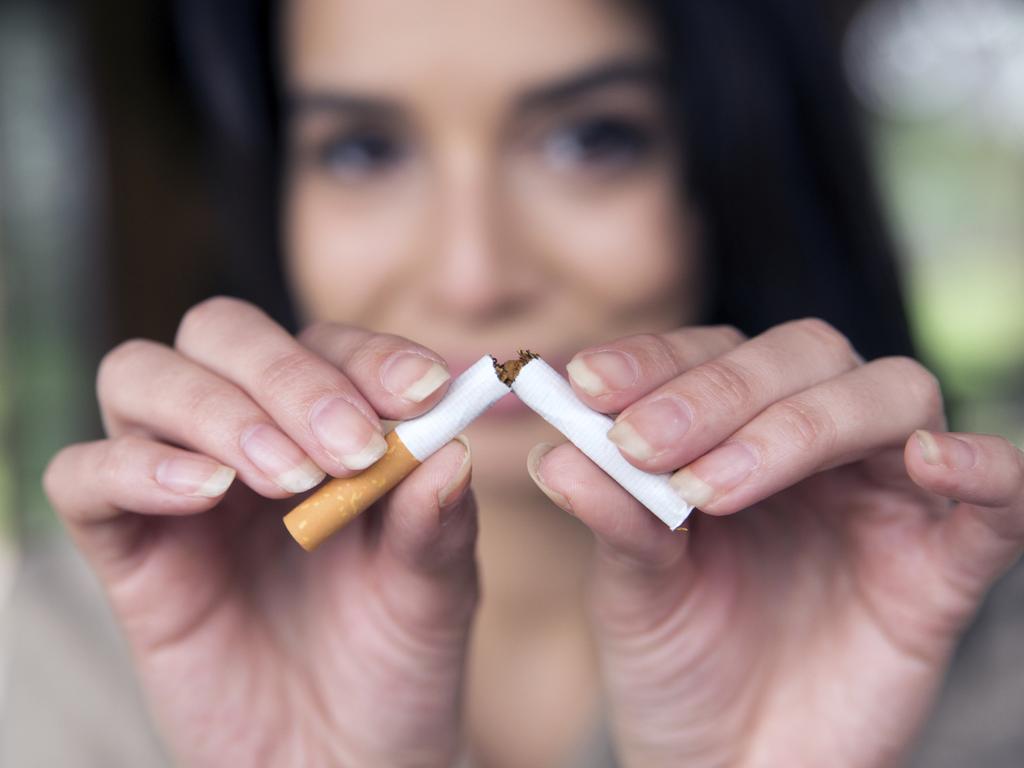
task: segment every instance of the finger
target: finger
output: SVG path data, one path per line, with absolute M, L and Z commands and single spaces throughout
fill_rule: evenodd
M 626 337 L 605 345 L 587 348 L 576 354 L 566 367 L 569 379 L 579 397 L 593 409 L 606 413 L 618 413 L 635 401 L 686 370 L 723 354 L 745 341 L 743 334 L 729 326 L 685 328 L 663 334 L 643 334 Z
M 381 502 L 380 547 L 376 564 L 381 573 L 378 583 L 385 589 L 393 605 L 400 608 L 400 615 L 419 618 L 427 622 L 435 622 L 439 617 L 460 618 L 475 605 L 476 585 L 475 544 L 477 530 L 476 503 L 470 487 L 472 456 L 468 441 L 460 436 L 429 458 Z
M 948 563 L 961 578 L 967 578 L 974 590 L 984 590 L 1019 556 L 1024 539 L 1024 453 L 1004 438 L 990 435 L 937 433 L 921 430 L 906 442 L 904 454 L 906 468 L 911 477 L 921 488 L 959 502 L 948 517 L 941 522 L 935 539 L 942 561 Z
M 667 472 L 686 464 L 712 448 L 773 403 L 857 367 L 862 362 L 844 336 L 820 320 L 808 319 L 782 324 L 712 360 L 685 371 L 627 408 L 616 420 L 608 436 L 632 463 L 649 472 Z
M 334 323 L 323 322 L 310 325 L 299 334 L 297 341 L 339 369 L 352 381 L 378 414 L 392 420 L 404 420 L 423 414 L 439 401 L 447 390 L 451 377 L 445 361 L 432 350 L 397 335 L 376 333 Z
M 134 436 L 70 445 L 60 451 L 49 463 L 43 475 L 43 487 L 53 507 L 61 518 L 83 541 L 87 550 L 102 562 L 110 563 L 130 557 L 142 542 L 139 533 L 142 516 L 182 516 L 205 512 L 218 503 L 234 480 L 235 471 L 209 457 Z
M 578 518 L 590 528 L 597 538 L 600 552 L 628 571 L 639 574 L 657 574 L 670 570 L 681 558 L 685 550 L 686 535 L 669 531 L 659 520 L 569 442 L 556 447 L 545 444 L 538 445 L 530 452 L 527 462 L 528 472 L 541 491 L 558 506 Z
M 185 355 L 237 385 L 251 396 L 320 466 L 341 477 L 366 468 L 387 451 L 377 413 L 394 418 L 405 418 L 430 408 L 446 386 L 449 377 L 444 366 L 421 348 L 393 337 L 380 341 L 364 330 L 335 327 L 335 336 L 348 336 L 351 349 L 350 363 L 343 372 L 304 346 L 253 305 L 231 299 L 219 298 L 206 301 L 186 313 L 177 334 L 176 347 Z M 398 387 L 401 382 L 400 396 L 389 392 L 385 385 Z
M 887 448 L 902 446 L 907 435 L 920 427 L 944 425 L 941 394 L 935 377 L 914 360 L 895 357 L 877 360 L 772 405 L 732 435 L 726 442 L 674 474 L 671 482 L 683 498 L 706 512 L 718 515 L 735 513 L 820 471 L 857 461 Z
M 234 471 L 209 457 L 134 436 L 127 436 L 67 447 L 52 460 L 42 480 L 48 496 L 76 542 L 107 587 L 107 593 L 129 641 L 137 649 L 161 646 L 207 619 L 222 604 L 225 587 L 235 576 L 233 561 L 224 550 L 226 528 L 246 524 L 238 509 L 228 510 L 221 503 L 234 477 Z
M 131 433 L 153 437 L 195 450 L 236 469 L 242 481 L 262 496 L 278 498 L 310 489 L 323 479 L 324 473 L 273 421 L 248 395 L 233 384 L 160 344 L 147 341 L 131 341 L 118 346 L 104 358 L 98 374 L 97 389 L 106 427 L 111 437 Z

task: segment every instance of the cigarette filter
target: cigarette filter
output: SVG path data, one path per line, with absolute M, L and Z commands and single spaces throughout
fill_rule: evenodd
M 647 473 L 630 464 L 608 438 L 607 433 L 614 423 L 610 418 L 591 409 L 578 399 L 568 382 L 539 357 L 527 360 L 511 384 L 512 390 L 523 402 L 557 429 L 620 485 L 674 531 L 681 526 L 694 507 L 686 503 L 669 484 L 670 475 Z
M 432 409 L 420 417 L 399 424 L 386 437 L 388 448 L 383 457 L 359 475 L 329 481 L 284 517 L 284 522 L 289 532 L 304 549 L 311 550 L 382 497 L 430 456 L 457 436 L 476 418 L 510 391 L 508 385 L 499 380 L 493 358 L 485 356 L 453 381 L 444 398 Z

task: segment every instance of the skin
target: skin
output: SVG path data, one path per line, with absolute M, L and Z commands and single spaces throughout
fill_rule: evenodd
M 44 474 L 45 491 L 106 586 L 166 743 L 189 765 L 449 765 L 467 742 L 482 765 L 557 765 L 594 719 L 591 701 L 602 696 L 625 765 L 891 765 L 905 753 L 932 701 L 956 641 L 992 582 L 1019 556 L 1024 535 L 1024 455 L 1001 437 L 947 433 L 935 377 L 909 358 L 863 362 L 840 333 L 819 320 L 794 321 L 749 340 L 733 329 L 688 327 L 678 307 L 699 308 L 698 221 L 675 192 L 676 159 L 647 69 L 655 47 L 649 29 L 619 5 L 591 0 L 400 3 L 396 0 L 293 0 L 285 13 L 283 37 L 290 159 L 285 211 L 291 285 L 309 325 L 294 339 L 253 306 L 219 297 L 187 312 L 172 347 L 136 339 L 105 357 L 96 387 L 108 438 L 62 449 Z M 544 427 L 514 408 L 475 423 L 467 445 L 455 441 L 423 464 L 382 503 L 309 555 L 289 540 L 278 518 L 324 475 L 349 476 L 374 458 L 383 419 L 407 419 L 432 407 L 446 392 L 449 377 L 484 352 L 507 355 L 526 342 L 565 368 L 577 393 L 595 409 L 619 416 L 610 435 L 638 467 L 666 473 L 699 508 L 684 534 L 669 532 L 570 445 L 550 445 Z M 607 127 L 608 116 L 644 130 L 644 143 Z

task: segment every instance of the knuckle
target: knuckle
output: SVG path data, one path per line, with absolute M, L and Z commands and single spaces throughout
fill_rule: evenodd
M 43 472 L 41 482 L 43 490 L 53 507 L 59 511 L 62 489 L 68 482 L 68 463 L 73 453 L 81 450 L 81 445 L 75 444 L 63 447 L 50 459 Z
M 328 321 L 317 321 L 306 327 L 296 335 L 296 339 L 302 346 L 316 354 L 327 359 L 336 366 L 347 365 L 352 355 L 352 351 L 374 335 L 365 329 L 345 324 Z
M 726 345 L 733 346 L 737 346 L 747 341 L 747 336 L 739 329 L 735 326 L 727 324 L 714 326 L 714 330 L 722 339 Z
M 320 343 L 326 338 L 330 336 L 331 328 L 334 324 L 326 321 L 316 321 L 315 323 L 311 323 L 296 334 L 295 339 L 303 346 L 313 348 Z
M 231 384 L 210 384 L 202 378 L 191 378 L 181 384 L 180 398 L 175 407 L 181 419 L 187 420 L 190 429 L 195 431 L 196 436 L 207 436 L 218 433 L 224 425 L 233 423 L 237 413 L 241 410 L 240 404 L 245 402 L 243 393 Z
M 175 346 L 179 348 L 190 345 L 191 340 L 199 338 L 208 333 L 211 326 L 221 322 L 226 318 L 235 316 L 241 311 L 248 310 L 252 306 L 240 299 L 224 296 L 214 296 L 197 303 L 186 311 L 179 323 L 175 338 Z
M 676 345 L 663 335 L 651 333 L 645 333 L 628 337 L 614 346 L 622 345 L 627 347 L 634 346 L 643 351 L 643 357 L 649 361 L 652 373 L 663 373 L 667 375 L 673 375 L 683 368 L 684 364 Z
M 112 487 L 124 483 L 124 475 L 128 469 L 132 457 L 137 454 L 139 447 L 139 441 L 137 437 L 123 436 L 105 441 L 101 452 L 96 464 L 96 478 L 104 487 Z
M 419 349 L 416 345 L 403 337 L 392 334 L 384 334 L 368 333 L 358 344 L 353 347 L 348 363 L 348 368 L 354 373 L 374 369 L 382 363 L 384 359 L 395 352 L 402 350 Z
M 773 405 L 769 414 L 771 422 L 777 424 L 788 444 L 800 451 L 826 452 L 834 445 L 837 435 L 837 425 L 828 412 L 817 405 L 800 398 L 791 398 Z
M 667 354 L 671 346 L 662 336 L 652 333 L 642 333 L 623 337 L 605 346 L 613 348 L 618 347 L 634 348 L 641 350 L 647 354 L 652 355 Z
M 731 362 L 720 359 L 701 364 L 690 373 L 697 381 L 699 387 L 715 400 L 729 408 L 737 408 L 754 402 L 755 396 L 752 384 L 744 372 Z
M 125 375 L 126 369 L 130 369 L 136 364 L 140 357 L 153 350 L 158 343 L 144 339 L 130 339 L 120 343 L 104 355 L 97 370 L 96 383 L 96 391 L 101 401 L 108 399 L 113 387 L 117 386 Z
M 406 338 L 395 334 L 385 333 L 381 334 L 373 333 L 367 335 L 356 348 L 355 354 L 366 357 L 373 356 L 379 357 L 383 354 L 389 354 L 395 351 L 414 349 L 420 349 L 417 345 Z
M 943 399 L 940 382 L 936 376 L 918 361 L 905 355 L 885 358 L 886 365 L 890 367 L 895 376 L 909 392 L 914 401 L 920 403 L 924 411 L 929 414 L 937 413 L 943 411 Z
M 315 374 L 317 365 L 313 357 L 304 350 L 296 350 L 279 355 L 264 366 L 257 376 L 257 386 L 259 391 L 276 394 L 297 389 L 300 381 L 306 379 Z
M 819 347 L 834 355 L 843 363 L 848 363 L 860 359 L 848 337 L 834 326 L 821 318 L 813 317 L 808 317 L 793 322 L 793 325 L 812 338 Z
M 304 328 L 297 334 L 296 338 L 299 343 L 310 348 L 316 348 L 321 345 L 337 333 L 339 325 L 329 321 L 317 321 L 310 324 Z

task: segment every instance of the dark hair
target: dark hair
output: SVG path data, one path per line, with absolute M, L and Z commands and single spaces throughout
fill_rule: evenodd
M 806 316 L 823 317 L 845 333 L 866 358 L 912 352 L 894 254 L 872 182 L 857 114 L 841 71 L 836 41 L 819 4 L 782 0 L 649 0 L 635 3 L 652 14 L 667 56 L 669 100 L 680 117 L 686 193 L 701 212 L 712 298 L 705 322 L 733 324 L 752 335 L 785 320 Z M 224 161 L 225 192 L 238 251 L 230 290 L 258 303 L 287 325 L 294 326 L 279 257 L 277 202 L 279 173 L 278 109 L 274 77 L 276 4 L 270 0 L 180 0 L 177 9 L 182 54 L 217 137 L 217 156 Z

